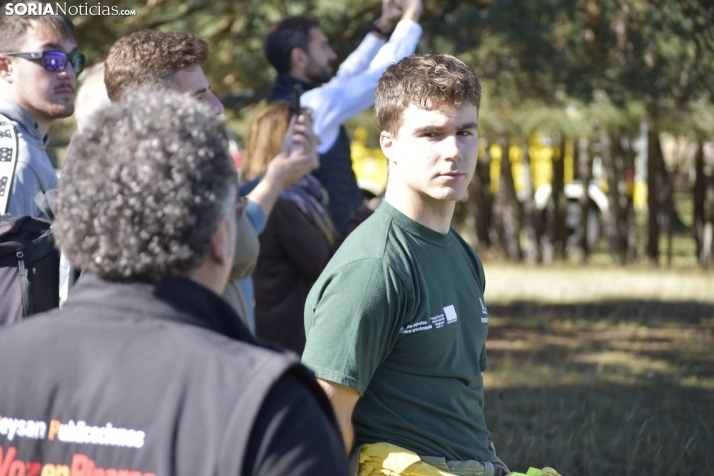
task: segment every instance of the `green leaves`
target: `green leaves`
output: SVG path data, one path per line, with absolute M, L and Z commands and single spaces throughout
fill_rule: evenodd
M 664 0 L 425 0 L 422 22 L 425 31 L 418 51 L 454 54 L 473 67 L 484 84 L 485 107 L 506 117 L 514 111 L 527 107 L 564 109 L 574 101 L 587 105 L 594 102 L 594 93 L 601 90 L 617 108 L 623 108 L 631 101 L 669 102 L 675 107 L 683 107 L 700 100 L 710 103 L 714 90 L 714 6 L 695 0 L 668 1 Z M 208 2 L 193 0 L 148 0 L 144 3 L 116 0 L 112 3 L 122 9 L 136 9 L 137 16 L 78 17 L 73 20 L 78 28 L 80 45 L 90 62 L 103 59 L 115 40 L 140 28 L 189 31 L 207 40 L 213 52 L 204 68 L 216 93 L 241 98 L 229 103 L 238 106 L 257 101 L 264 95 L 274 74 L 262 53 L 262 38 L 269 25 L 288 14 L 311 14 L 317 16 L 340 59 L 344 59 L 370 30 L 371 22 L 380 15 L 380 1 L 356 0 L 341 3 L 328 0 L 219 0 Z M 495 129 L 510 129 L 507 124 L 499 127 Z

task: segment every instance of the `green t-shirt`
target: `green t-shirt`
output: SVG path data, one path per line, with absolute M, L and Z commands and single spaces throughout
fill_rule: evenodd
M 445 236 L 410 219 L 385 201 L 372 216 L 356 229 L 342 245 L 311 290 L 306 303 L 305 318 L 307 342 L 302 361 L 321 378 L 351 387 L 361 394 L 353 415 L 356 444 L 386 442 L 398 445 L 424 456 L 440 456 L 450 460 L 494 461 L 496 455 L 488 446 L 489 435 L 483 415 L 483 381 L 481 373 L 487 366 L 485 343 L 488 330 L 488 315 L 483 299 L 485 280 L 482 264 L 473 250 L 453 229 Z

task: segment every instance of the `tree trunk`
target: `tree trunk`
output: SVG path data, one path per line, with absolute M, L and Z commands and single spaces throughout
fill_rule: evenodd
M 567 199 L 564 193 L 564 169 L 566 140 L 564 136 L 560 136 L 560 142 L 558 155 L 553 157 L 553 170 L 551 200 L 549 204 L 551 211 L 550 215 L 551 219 L 552 240 L 554 256 L 557 259 L 564 259 L 566 247 L 567 233 L 565 219 L 567 207 Z
M 612 148 L 617 177 L 619 214 L 617 226 L 620 239 L 620 247 L 622 251 L 622 263 L 628 263 L 633 262 L 636 257 L 636 230 L 634 220 L 634 205 L 633 201 L 634 181 L 635 153 L 628 140 L 627 147 L 623 147 L 623 141 L 620 135 L 613 141 Z
M 706 179 L 706 207 L 708 207 L 708 214 L 705 215 L 705 220 L 703 237 L 702 254 L 703 254 L 702 261 L 705 267 L 711 266 L 712 262 L 712 256 L 714 252 L 714 176 L 708 176 Z
M 539 241 L 539 222 L 535 208 L 534 203 L 532 179 L 530 164 L 530 158 L 528 150 L 528 142 L 526 139 L 522 145 L 523 151 L 523 157 L 524 179 L 525 188 L 524 192 L 525 198 L 523 204 L 523 228 L 526 234 L 526 249 L 524 255 L 526 263 L 534 264 L 538 262 L 540 258 Z
M 614 263 L 619 265 L 624 264 L 624 253 L 620 231 L 621 212 L 620 199 L 621 193 L 619 179 L 621 176 L 613 156 L 612 144 L 608 132 L 603 128 L 600 132 L 600 141 L 602 161 L 603 166 L 607 178 L 608 190 L 607 192 L 609 213 L 606 218 L 606 234 L 608 242 L 610 255 Z
M 660 225 L 659 221 L 660 203 L 659 196 L 663 185 L 658 167 L 662 154 L 661 147 L 658 135 L 654 127 L 650 127 L 648 134 L 647 180 L 648 192 L 647 200 L 648 204 L 648 241 L 646 251 L 647 255 L 651 262 L 657 265 L 659 264 L 659 245 Z
M 705 258 L 705 254 L 703 253 L 704 241 L 705 213 L 706 179 L 704 172 L 704 165 L 703 142 L 697 142 L 697 149 L 695 157 L 695 178 L 693 190 L 693 213 L 694 217 L 692 229 L 695 241 L 698 260 L 702 266 L 706 266 Z
M 660 143 L 659 149 L 658 165 L 657 169 L 660 176 L 659 182 L 663 185 L 659 189 L 659 195 L 658 200 L 660 208 L 660 214 L 659 219 L 661 226 L 663 225 L 666 232 L 667 254 L 667 266 L 672 267 L 673 249 L 673 235 L 675 230 L 681 231 L 686 228 L 679 217 L 674 204 L 673 196 L 674 186 L 673 179 L 666 167 Z
M 477 238 L 482 247 L 489 248 L 493 245 L 489 231 L 492 225 L 493 209 L 494 196 L 491 191 L 490 184 L 490 166 L 491 158 L 487 149 L 485 156 L 477 162 L 475 174 L 470 188 L 472 192 L 469 204 L 475 215 L 475 229 Z
M 520 244 L 520 232 L 519 205 L 516 196 L 515 187 L 509 155 L 509 143 L 505 140 L 501 140 L 500 143 L 502 151 L 501 160 L 501 184 L 499 193 L 497 199 L 500 203 L 499 210 L 499 218 L 501 222 L 501 235 L 502 245 L 508 257 L 512 260 L 517 261 L 521 261 L 523 257 L 522 250 Z
M 581 138 L 578 143 L 578 158 L 577 162 L 579 179 L 583 186 L 583 192 L 579 200 L 580 204 L 580 219 L 577 233 L 578 243 L 578 251 L 581 263 L 586 263 L 590 252 L 588 241 L 588 218 L 591 205 L 588 190 L 592 177 L 592 169 L 589 152 L 589 142 L 587 138 Z

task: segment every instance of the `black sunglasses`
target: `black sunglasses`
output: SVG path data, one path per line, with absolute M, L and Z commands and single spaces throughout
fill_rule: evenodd
M 82 53 L 76 52 L 68 54 L 56 51 L 49 51 L 45 52 L 36 52 L 32 53 L 16 52 L 6 52 L 0 53 L 7 56 L 15 56 L 36 61 L 42 60 L 43 68 L 49 71 L 62 71 L 65 69 L 68 59 L 71 64 L 74 71 L 78 74 L 82 72 L 85 66 L 86 57 Z

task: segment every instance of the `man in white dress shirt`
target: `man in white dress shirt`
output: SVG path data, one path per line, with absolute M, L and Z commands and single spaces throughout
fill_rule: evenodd
M 295 83 L 302 87 L 301 105 L 312 110 L 313 129 L 321 141 L 319 148 L 321 167 L 312 174 L 322 182 L 330 196 L 329 209 L 337 230 L 344 231 L 351 213 L 364 202 L 352 168 L 349 140 L 342 123 L 374 104 L 374 93 L 379 79 L 388 66 L 414 53 L 422 31 L 417 22 L 422 10 L 421 0 L 383 0 L 382 15 L 373 23 L 373 31 L 367 35 L 360 45 L 340 66 L 335 76 L 331 63 L 337 58 L 316 18 L 303 16 L 286 17 L 271 27 L 265 38 L 264 47 L 267 58 L 279 73 L 267 102 L 281 101 L 292 102 Z

